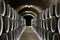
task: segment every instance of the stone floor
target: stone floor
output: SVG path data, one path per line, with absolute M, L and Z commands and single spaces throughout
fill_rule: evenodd
M 38 38 L 31 28 L 32 27 L 27 26 L 20 40 L 40 40 Z

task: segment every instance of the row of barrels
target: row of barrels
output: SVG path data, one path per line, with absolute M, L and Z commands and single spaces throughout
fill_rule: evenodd
M 24 27 L 25 26 L 27 25 L 23 23 L 25 23 L 25 20 L 23 18 L 22 21 L 23 19 L 22 23 L 19 24 L 20 20 L 19 23 L 17 20 L 17 22 L 13 20 L 14 21 L 10 20 L 12 21 L 11 24 L 12 22 L 11 26 L 9 23 L 10 26 L 6 26 L 9 24 L 3 25 L 3 29 L 2 30 L 1 28 L 2 32 L 0 36 L 0 40 L 18 40 L 19 37 Z M 7 22 L 8 22 L 8 21 L 7 20 Z M 15 24 L 15 22 L 16 22 L 16 23 Z M 9 27 L 9 28 L 8 29 L 8 27 Z
M 14 7 L 13 9 L 9 4 L 4 3 L 6 2 L 2 0 L 1 2 L 0 0 L 0 15 L 3 16 L 7 16 L 9 18 L 16 20 L 16 17 L 17 13 L 15 9 L 14 11 Z
M 39 16 L 40 14 L 40 19 L 43 19 L 41 20 L 52 18 L 54 16 L 58 18 L 60 17 L 60 1 L 58 1 L 55 5 L 51 4 L 50 4 L 49 8 L 46 8 L 46 10 L 43 10 L 42 15 L 40 12 Z
M 48 8 L 44 11 L 41 13 L 40 12 L 40 17 L 38 18 L 41 18 L 37 20 L 40 20 L 40 25 L 41 23 L 40 27 L 44 29 L 49 30 L 53 32 L 56 32 L 60 34 L 60 24 L 59 26 L 60 22 L 60 8 L 59 10 L 60 6 L 60 2 L 59 4 L 60 0 L 59 3 L 58 1 L 56 5 L 53 5 L 53 4 L 48 7 L 50 8 Z
M 17 40 L 17 38 L 18 38 L 20 34 L 23 29 L 24 25 L 25 26 L 24 22 L 25 24 L 25 19 L 24 21 L 23 17 L 22 17 L 16 12 L 17 11 L 13 9 L 15 8 L 13 8 L 8 4 L 6 4 L 4 0 L 0 1 L 0 40 Z
M 60 40 L 60 34 L 51 32 L 52 31 L 48 31 L 39 27 L 36 27 L 36 31 L 37 31 L 40 37 L 40 40 Z
M 51 4 L 48 9 L 47 7 L 45 11 L 44 9 L 43 12 L 38 14 L 38 16 L 34 19 L 32 19 L 32 23 L 31 21 L 32 25 L 40 36 L 41 38 L 41 40 L 60 40 L 60 1 L 58 1 L 55 5 Z
M 15 24 L 19 21 L 16 20 L 16 16 L 17 12 L 11 7 L 10 7 L 9 3 L 7 6 L 4 1 L 1 1 L 0 5 L 1 3 L 0 8 L 0 37 L 2 33 L 2 32 L 7 33 L 8 33 L 8 32 L 13 30 L 13 28 L 15 29 L 15 28 L 17 24 Z M 14 27 L 13 27 L 13 26 L 14 26 Z

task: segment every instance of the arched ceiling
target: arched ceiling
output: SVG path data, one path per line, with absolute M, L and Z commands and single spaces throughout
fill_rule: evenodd
M 16 8 L 19 12 L 19 8 L 23 5 L 34 5 L 40 8 L 40 10 L 44 10 L 49 7 L 49 6 L 51 3 L 54 4 L 58 1 L 56 0 L 5 0 L 7 4 L 10 4 L 12 8 L 13 7 L 15 10 Z
M 48 7 L 50 3 L 54 3 L 58 0 L 5 0 L 6 2 L 7 3 L 11 5 L 12 7 L 16 8 L 22 5 L 27 4 L 32 5 L 36 5 L 42 8 L 43 9 L 47 8 Z

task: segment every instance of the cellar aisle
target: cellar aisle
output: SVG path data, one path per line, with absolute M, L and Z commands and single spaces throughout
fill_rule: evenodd
M 22 35 L 21 39 L 19 40 L 39 40 L 35 33 L 33 31 L 31 27 L 29 26 L 27 26 L 23 34 Z

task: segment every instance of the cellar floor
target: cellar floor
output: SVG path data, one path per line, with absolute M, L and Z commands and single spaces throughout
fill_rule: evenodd
M 27 26 L 23 34 L 22 35 L 21 39 L 19 40 L 39 40 L 35 33 L 33 31 L 30 26 Z

